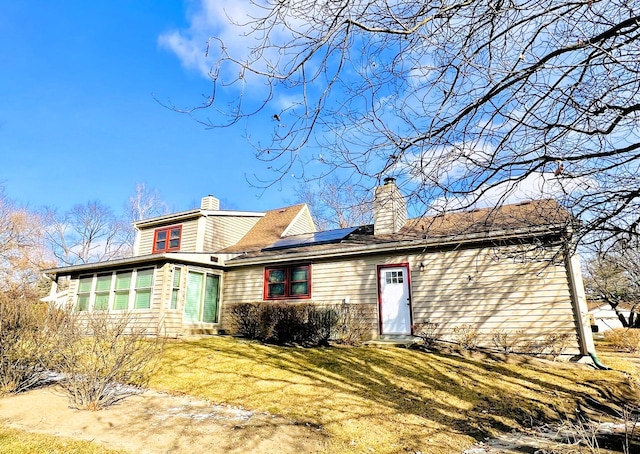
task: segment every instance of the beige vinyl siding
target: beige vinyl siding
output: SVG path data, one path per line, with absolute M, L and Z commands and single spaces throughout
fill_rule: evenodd
M 263 300 L 263 284 L 264 266 L 253 266 L 251 267 L 234 269 L 225 273 L 225 283 L 223 290 L 225 304 L 231 304 L 243 302 L 255 302 Z
M 313 221 L 307 213 L 305 209 L 297 216 L 286 230 L 286 236 L 288 236 L 314 232 L 316 231 Z
M 143 255 L 152 254 L 153 248 L 154 233 L 156 229 L 176 225 L 182 225 L 181 241 L 180 246 L 180 252 L 202 252 L 196 250 L 198 227 L 198 219 L 194 218 L 186 221 L 174 223 L 170 223 L 142 229 L 139 233 L 140 237 L 138 255 Z
M 182 234 L 180 252 L 202 252 L 197 250 L 196 245 L 197 244 L 198 220 L 194 218 L 194 220 L 187 221 L 182 223 Z
M 176 337 L 182 334 L 182 315 L 179 303 L 177 309 L 171 310 L 169 306 L 171 297 L 174 265 L 170 263 L 166 263 L 160 268 L 156 269 L 156 278 L 154 284 L 152 306 L 153 310 L 159 314 L 160 326 L 161 332 L 170 337 Z
M 153 249 L 153 245 L 154 235 L 155 228 L 144 228 L 139 231 L 139 236 L 138 255 L 143 255 L 152 254 Z
M 511 257 L 507 254 L 494 254 L 509 249 L 472 249 L 443 252 L 412 257 L 411 281 L 413 318 L 414 324 L 428 321 L 437 323 L 439 332 L 445 336 L 450 336 L 454 328 L 469 323 L 478 328 L 483 345 L 491 346 L 491 335 L 497 331 L 512 331 L 523 330 L 525 337 L 531 340 L 558 333 L 576 333 L 576 329 L 567 274 L 563 265 L 519 256 Z M 573 335 L 571 347 L 577 348 L 577 338 Z M 424 265 L 424 271 L 420 270 L 419 263 Z
M 412 255 L 372 256 L 349 260 L 313 262 L 312 267 L 312 298 L 308 300 L 290 300 L 315 302 L 321 304 L 338 304 L 346 302 L 367 306 L 372 328 L 377 334 L 378 326 L 378 290 L 377 275 L 378 265 L 409 263 L 410 270 L 413 325 L 428 321 L 438 323 L 438 330 L 446 338 L 450 338 L 453 328 L 469 323 L 478 328 L 482 344 L 491 347 L 491 335 L 498 330 L 523 330 L 527 339 L 540 339 L 549 334 L 571 333 L 571 348 L 577 349 L 576 329 L 567 274 L 563 264 L 540 261 L 535 257 L 526 257 L 511 248 L 485 248 L 435 252 Z M 227 275 L 224 291 L 226 303 L 263 301 L 263 266 L 255 266 L 231 270 Z M 424 270 L 420 272 L 420 263 L 424 264 Z
M 262 217 L 258 216 L 208 216 L 206 226 L 204 242 L 204 252 L 214 252 L 233 245 L 237 243 L 258 221 Z
M 373 330 L 377 325 L 377 286 L 375 280 L 376 266 L 374 261 L 356 260 L 358 261 L 327 262 L 313 263 L 311 267 L 312 283 L 312 299 L 292 299 L 291 302 L 314 302 L 320 304 L 342 304 L 345 298 L 349 298 L 349 304 L 364 304 L 368 305 L 369 322 Z M 224 304 L 228 306 L 235 303 L 263 301 L 263 292 L 264 266 L 254 266 L 245 268 L 234 269 L 226 273 L 224 289 Z M 363 279 L 364 275 L 370 276 Z M 222 320 L 224 326 L 226 321 Z

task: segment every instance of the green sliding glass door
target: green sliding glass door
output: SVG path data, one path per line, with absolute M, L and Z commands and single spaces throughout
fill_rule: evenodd
M 184 316 L 184 320 L 188 322 L 218 323 L 219 282 L 219 276 L 210 274 L 194 272 L 189 272 L 187 278 L 187 289 Z

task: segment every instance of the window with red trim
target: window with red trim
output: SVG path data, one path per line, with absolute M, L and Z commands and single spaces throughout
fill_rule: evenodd
M 264 286 L 264 299 L 297 299 L 310 298 L 311 294 L 311 265 L 299 265 L 276 267 L 265 267 Z
M 155 229 L 154 236 L 153 253 L 159 253 L 176 251 L 180 250 L 181 237 L 182 225 L 167 227 Z

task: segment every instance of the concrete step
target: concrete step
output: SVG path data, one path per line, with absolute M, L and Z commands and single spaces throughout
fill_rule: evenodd
M 381 348 L 389 348 L 400 347 L 407 348 L 415 343 L 417 339 L 410 336 L 404 336 L 401 338 L 391 338 L 387 337 L 379 339 L 372 340 L 364 342 L 365 346 Z

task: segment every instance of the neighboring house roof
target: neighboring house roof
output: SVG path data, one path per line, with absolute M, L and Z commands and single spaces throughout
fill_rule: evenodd
M 305 204 L 299 204 L 269 211 L 255 224 L 239 242 L 234 245 L 216 252 L 221 253 L 240 253 L 260 250 L 272 244 L 281 238 L 285 231 L 306 206 Z
M 609 303 L 601 300 L 593 300 L 589 299 L 587 302 L 587 306 L 589 311 L 602 310 L 613 310 Z M 623 311 L 629 311 L 636 305 L 631 302 L 620 302 L 617 307 L 618 310 Z
M 453 213 L 449 213 L 433 216 L 410 219 L 400 231 L 398 235 L 406 237 L 418 237 L 426 235 L 430 237 L 437 237 L 459 235 L 500 230 L 526 229 L 526 228 L 550 225 L 566 225 L 572 221 L 570 213 L 558 204 L 554 199 L 544 199 L 500 206 Z
M 230 265 L 265 260 L 279 260 L 311 258 L 315 256 L 345 255 L 367 252 L 382 252 L 388 249 L 440 246 L 449 243 L 458 244 L 466 242 L 483 241 L 501 236 L 518 236 L 522 237 L 554 233 L 568 225 L 572 220 L 571 215 L 555 201 L 547 199 L 483 209 L 410 219 L 397 234 L 374 235 L 373 225 L 357 227 L 349 233 L 332 241 L 325 241 L 313 244 L 305 241 L 308 235 L 301 235 L 284 237 L 288 244 L 282 247 L 277 247 L 277 242 L 283 243 L 283 238 L 279 238 L 259 249 L 236 251 L 244 253 L 225 262 Z M 300 239 L 299 246 L 292 247 L 296 239 Z

